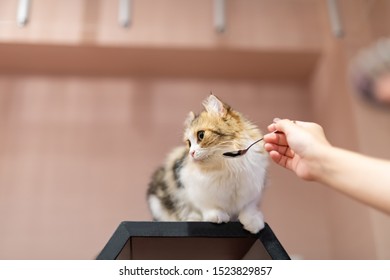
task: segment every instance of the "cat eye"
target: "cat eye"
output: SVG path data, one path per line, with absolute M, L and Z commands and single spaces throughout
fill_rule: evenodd
M 197 137 L 199 141 L 202 141 L 204 137 L 205 133 L 205 131 L 201 131 L 203 130 L 197 132 Z
M 188 147 L 190 148 L 191 146 L 191 141 L 189 140 L 187 140 Z

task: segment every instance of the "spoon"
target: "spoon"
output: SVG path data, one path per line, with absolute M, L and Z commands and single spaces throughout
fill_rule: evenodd
M 245 155 L 248 150 L 254 145 L 259 142 L 263 140 L 265 138 L 260 138 L 262 139 L 257 140 L 250 145 L 245 149 L 229 152 L 227 152 L 223 153 L 224 156 L 229 157 L 235 157 Z M 272 133 L 280 133 L 279 131 L 275 130 L 276 131 L 272 131 Z
M 245 149 L 229 152 L 227 152 L 223 153 L 224 156 L 229 157 L 235 157 L 245 155 L 248 150 L 254 145 L 259 142 L 263 140 L 263 138 L 260 139 L 254 142 Z

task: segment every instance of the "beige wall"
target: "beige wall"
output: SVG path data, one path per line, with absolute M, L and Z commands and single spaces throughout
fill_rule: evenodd
M 183 121 L 189 110 L 200 111 L 201 102 L 208 94 L 210 89 L 263 128 L 276 116 L 298 119 L 311 119 L 308 107 L 308 93 L 303 85 L 291 83 L 181 79 L 145 79 L 58 77 L 41 76 L 3 76 L 0 80 L 1 96 L 1 115 L 0 186 L 0 219 L 3 225 L 0 232 L 0 258 L 92 258 L 104 245 L 121 220 L 150 220 L 145 200 L 145 192 L 151 173 L 162 161 L 171 148 L 181 143 Z M 326 205 L 322 198 L 324 189 L 299 181 L 286 171 L 271 166 L 270 183 L 264 199 L 266 218 L 290 252 L 306 257 L 329 258 Z M 307 206 L 299 207 L 303 199 Z
M 376 110 L 359 102 L 352 96 L 347 74 L 348 63 L 360 48 L 389 32 L 386 0 L 342 0 L 340 6 L 347 37 L 335 39 L 330 31 L 325 1 L 303 0 L 230 1 L 228 32 L 221 36 L 212 31 L 211 10 L 207 1 L 188 1 L 166 0 L 172 5 L 182 4 L 183 14 L 177 14 L 177 20 L 184 21 L 189 18 L 200 24 L 176 27 L 175 14 L 163 10 L 167 5 L 153 10 L 154 19 L 160 19 L 162 23 L 147 20 L 149 1 L 133 1 L 139 4 L 133 28 L 124 30 L 117 26 L 113 12 L 117 9 L 106 1 L 66 1 L 57 7 L 45 0 L 33 1 L 43 5 L 35 8 L 30 28 L 19 29 L 3 23 L 0 28 L 0 259 L 92 259 L 99 252 L 122 220 L 150 220 L 144 193 L 151 173 L 163 160 L 170 149 L 181 142 L 183 121 L 189 110 L 200 111 L 201 102 L 211 91 L 246 115 L 263 129 L 276 117 L 317 121 L 323 125 L 331 142 L 336 145 L 375 156 L 390 158 L 388 144 L 390 137 L 388 112 Z M 304 259 L 365 259 L 390 258 L 390 222 L 388 217 L 317 184 L 299 180 L 289 172 L 270 164 L 269 185 L 265 193 L 262 207 L 267 221 L 290 254 Z M 154 68 L 149 54 L 164 56 L 169 48 L 185 61 L 197 61 L 187 67 L 180 60 L 173 63 L 177 68 L 164 76 L 165 63 Z M 221 65 L 200 73 L 204 64 L 223 48 L 225 57 L 232 52 L 236 57 L 225 64 L 221 55 L 217 60 Z M 9 0 L 0 2 L 0 18 L 12 21 L 15 5 Z M 148 65 L 141 77 L 124 66 L 133 62 L 142 66 L 145 58 Z M 223 68 L 235 66 L 236 61 L 240 62 L 241 71 L 226 73 Z M 143 58 L 134 62 L 134 46 L 143 50 Z M 263 74 L 242 76 L 249 67 Z M 64 24 L 70 10 L 75 19 L 71 25 Z M 111 61 L 120 59 L 123 55 L 127 58 L 118 67 Z M 192 11 L 203 11 L 208 7 L 199 19 Z M 245 61 L 238 57 L 245 54 Z M 103 68 L 106 62 L 110 70 Z

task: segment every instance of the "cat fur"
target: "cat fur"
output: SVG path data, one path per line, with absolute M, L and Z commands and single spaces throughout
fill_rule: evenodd
M 185 122 L 184 142 L 188 145 L 175 148 L 167 157 L 165 164 L 154 173 L 147 192 L 147 199 L 154 221 L 207 221 L 217 223 L 239 220 L 247 231 L 256 233 L 264 227 L 264 221 L 262 212 L 258 209 L 265 181 L 268 162 L 268 158 L 261 142 L 252 147 L 244 156 L 234 158 L 224 157 L 222 153 L 243 149 L 262 137 L 260 130 L 253 124 L 214 95 L 210 95 L 203 103 L 205 110 L 198 115 L 190 112 Z M 203 130 L 203 140 L 199 137 Z

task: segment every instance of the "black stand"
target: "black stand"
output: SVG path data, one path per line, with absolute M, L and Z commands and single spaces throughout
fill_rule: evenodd
M 218 260 L 237 259 L 290 259 L 287 253 L 279 242 L 267 223 L 264 229 L 257 234 L 252 234 L 245 230 L 239 222 L 231 222 L 223 224 L 217 224 L 205 222 L 122 222 L 104 248 L 96 259 L 105 260 L 123 259 L 130 260 L 146 260 L 150 259 L 159 260 L 203 260 L 220 259 Z

